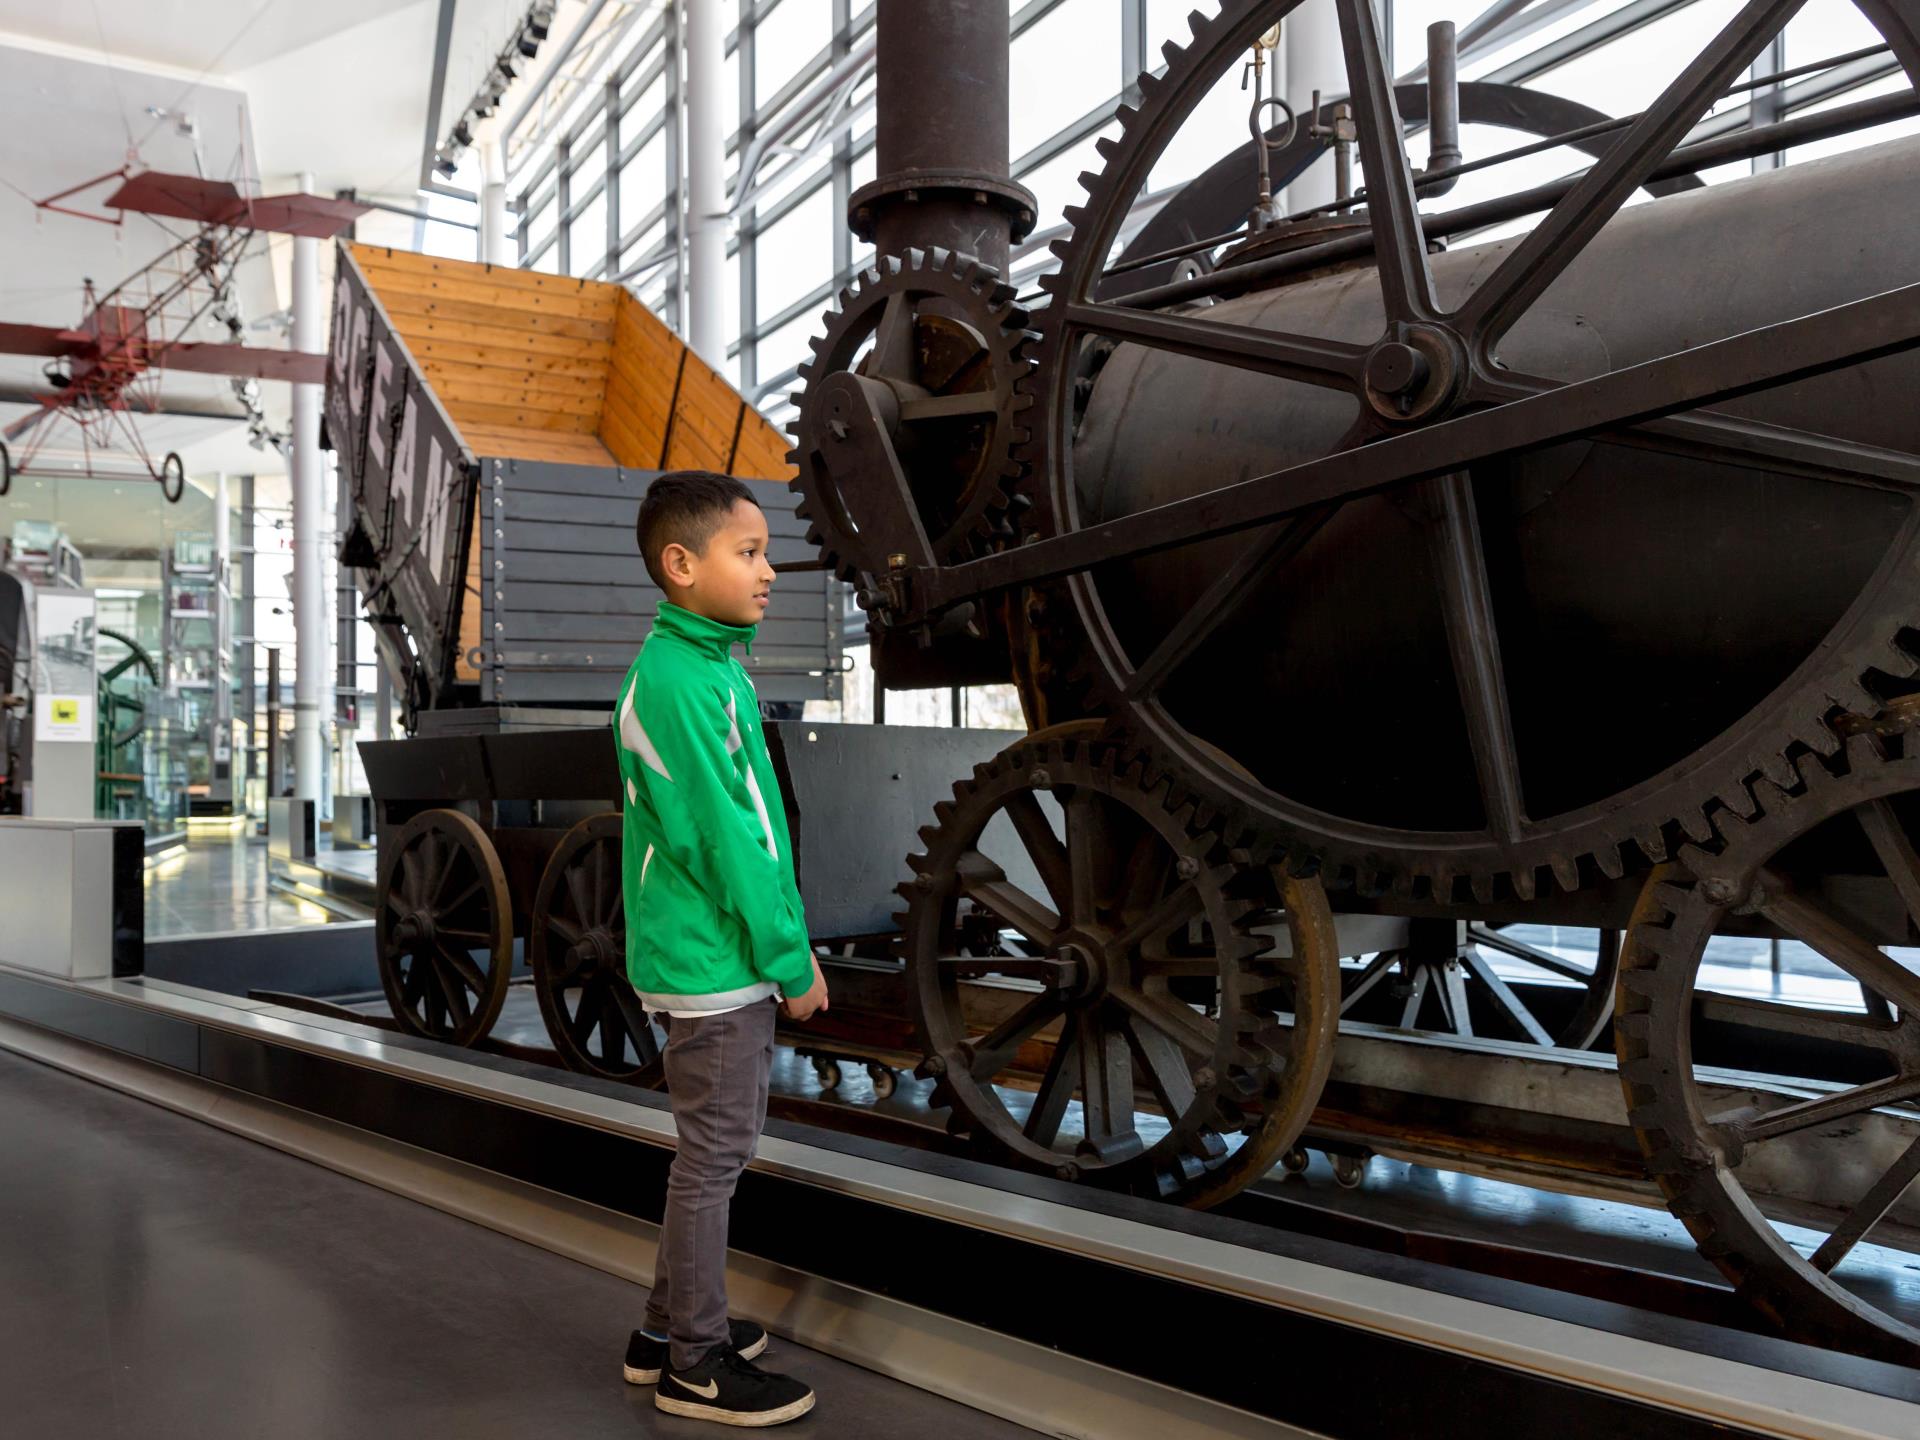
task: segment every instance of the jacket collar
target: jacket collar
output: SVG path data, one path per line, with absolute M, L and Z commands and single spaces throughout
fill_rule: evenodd
M 750 646 L 757 635 L 757 626 L 733 626 L 699 615 L 670 601 L 663 600 L 659 605 L 653 629 L 675 636 L 717 659 L 726 658 L 735 643 Z

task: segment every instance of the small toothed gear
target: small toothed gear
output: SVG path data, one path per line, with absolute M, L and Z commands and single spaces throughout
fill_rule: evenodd
M 841 293 L 824 335 L 811 341 L 813 358 L 799 367 L 798 416 L 791 426 L 801 499 L 796 512 L 809 523 L 809 537 L 843 580 L 884 573 L 889 566 L 868 525 L 863 536 L 858 504 L 832 472 L 830 441 L 844 438 L 844 423 L 824 414 L 819 381 L 845 370 L 886 384 L 897 419 L 890 436 L 937 563 L 958 563 L 1013 535 L 1007 515 L 1021 471 L 1013 456 L 1017 443 L 1027 437 L 1017 415 L 1029 403 L 1016 385 L 1030 364 L 1028 316 L 992 268 L 971 257 L 937 249 L 881 257 Z
M 1920 650 L 1909 641 L 1920 618 L 1920 505 L 1889 539 L 1886 559 L 1827 642 L 1740 722 L 1643 784 L 1562 815 L 1530 819 L 1516 838 L 1403 829 L 1325 813 L 1253 781 L 1138 687 L 1092 572 L 1070 576 L 1048 620 L 1062 648 L 1076 657 L 1088 712 L 1108 715 L 1114 732 L 1180 777 L 1229 828 L 1285 853 L 1296 872 L 1320 872 L 1329 888 L 1456 905 L 1572 890 L 1660 865 L 1682 844 L 1709 840 L 1717 813 L 1751 814 L 1753 786 L 1765 777 L 1791 784 L 1790 751 L 1806 748 L 1830 756 L 1842 742 L 1829 720 L 1838 711 L 1871 712 L 1920 673 Z M 1071 232 L 1050 245 L 1059 267 L 1038 281 L 1051 300 L 1035 312 L 1034 366 L 1021 383 L 1033 403 L 1022 415 L 1030 435 L 1017 454 L 1041 539 L 1072 526 L 1078 505 L 1069 458 L 1090 382 L 1113 342 L 1087 333 L 1086 313 L 1121 227 L 1170 141 L 1198 105 L 1283 10 L 1274 0 L 1224 0 L 1217 15 L 1190 14 L 1191 44 L 1165 43 L 1165 71 L 1138 77 L 1139 104 L 1118 106 L 1119 134 L 1096 141 L 1102 168 L 1078 176 L 1087 199 L 1063 210 Z M 1920 40 L 1903 22 L 1875 20 L 1900 54 L 1913 54 Z
M 1338 949 L 1324 893 L 1316 881 L 1278 874 L 1230 848 L 1170 779 L 1100 738 L 1098 722 L 1073 722 L 1020 740 L 961 780 L 920 835 L 926 850 L 908 858 L 915 877 L 901 888 L 910 994 L 937 1106 L 952 1109 L 949 1127 L 993 1158 L 1058 1176 L 1197 1205 L 1217 1204 L 1256 1178 L 1296 1141 L 1313 1110 L 1331 1062 L 1338 1007 Z M 1141 1127 L 1137 1109 L 1158 1108 L 1166 1125 Z M 1280 925 L 1291 941 L 1284 956 L 1275 952 Z
M 1913 835 L 1920 832 L 1920 734 L 1904 721 L 1835 727 L 1851 733 L 1835 756 L 1795 755 L 1786 785 L 1758 782 L 1751 816 L 1721 815 L 1716 834 L 1652 873 L 1642 893 L 1621 959 L 1615 1045 L 1630 1122 L 1671 1211 L 1741 1295 L 1796 1339 L 1909 1365 L 1920 1359 L 1920 1329 L 1877 1306 L 1876 1290 L 1842 1283 L 1832 1272 L 1883 1217 L 1911 1227 L 1912 1210 L 1897 1211 L 1915 1159 L 1905 1129 L 1879 1107 L 1911 1102 L 1920 1091 L 1920 979 L 1881 949 L 1907 943 L 1920 911 L 1913 885 Z M 1865 1013 L 1833 1009 L 1830 997 L 1813 1004 L 1715 993 L 1701 966 L 1708 942 L 1724 927 L 1751 934 L 1755 924 L 1806 940 L 1860 985 Z M 1776 1088 L 1763 1076 L 1774 1066 L 1743 1060 L 1738 1078 L 1697 1076 L 1694 1058 L 1708 1024 L 1746 1032 L 1785 1056 L 1805 1057 L 1807 1041 L 1864 1083 L 1824 1087 L 1809 1097 L 1789 1073 Z M 1767 1218 L 1769 1187 L 1747 1188 L 1755 1173 L 1831 1176 L 1831 1207 L 1851 1206 L 1839 1224 L 1792 1211 L 1790 1223 L 1834 1232 L 1811 1255 Z M 1837 875 L 1848 888 L 1831 890 L 1823 883 Z

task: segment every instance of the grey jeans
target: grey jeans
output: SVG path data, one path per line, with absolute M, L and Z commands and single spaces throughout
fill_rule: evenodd
M 777 1011 L 776 1002 L 769 1000 L 718 1015 L 694 1019 L 670 1018 L 664 1056 L 665 1075 L 679 1139 L 671 1166 L 654 1283 L 645 1316 L 645 1329 L 669 1336 L 673 1368 L 686 1370 L 729 1339 L 725 1274 L 730 1202 L 740 1173 L 753 1154 L 766 1115 Z

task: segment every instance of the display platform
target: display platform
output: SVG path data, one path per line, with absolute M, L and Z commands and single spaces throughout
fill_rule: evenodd
M 1090 1190 L 868 1138 L 773 1120 L 735 1201 L 735 1295 L 739 1308 L 791 1338 L 1048 1433 L 1110 1437 L 1188 1433 L 1378 1436 L 1426 1433 L 1440 1404 L 1456 1432 L 1577 1437 L 1909 1436 L 1920 1432 L 1920 1374 L 1756 1335 L 1253 1223 Z M 364 1024 L 148 979 L 65 983 L 0 969 L 0 1043 L 278 1145 L 591 1263 L 606 1235 L 655 1223 L 673 1134 L 664 1096 L 383 1032 Z

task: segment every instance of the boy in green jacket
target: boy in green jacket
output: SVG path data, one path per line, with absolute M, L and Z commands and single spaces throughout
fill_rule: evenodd
M 768 1344 L 761 1326 L 727 1319 L 725 1275 L 729 1201 L 765 1120 L 777 1008 L 801 1022 L 827 1007 L 827 989 L 811 947 L 793 871 L 784 807 L 763 737 L 755 691 L 732 646 L 752 644 L 775 575 L 767 559 L 768 525 L 747 484 L 709 472 L 675 472 L 654 480 L 640 507 L 635 533 L 648 573 L 667 597 L 623 684 L 614 717 L 624 797 L 623 874 L 629 976 L 647 1009 L 670 1016 L 663 1064 L 679 1140 L 670 1173 L 655 1280 L 643 1327 L 632 1335 L 624 1368 L 627 1381 L 655 1384 L 659 1410 L 741 1426 L 764 1426 L 798 1418 L 815 1404 L 808 1386 L 750 1363 Z

